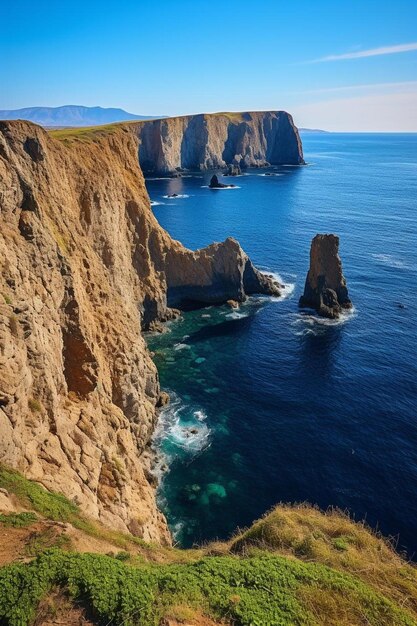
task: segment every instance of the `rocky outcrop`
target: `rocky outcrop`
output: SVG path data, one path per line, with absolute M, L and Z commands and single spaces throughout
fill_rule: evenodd
M 140 330 L 178 315 L 171 307 L 244 298 L 252 292 L 278 293 L 274 282 L 257 271 L 234 239 L 194 252 L 171 239 L 154 218 L 138 161 L 138 139 L 135 126 L 125 124 L 93 130 L 68 130 L 50 134 L 32 123 L 0 121 L 0 461 L 23 472 L 26 476 L 76 501 L 85 513 L 118 530 L 129 531 L 148 540 L 170 542 L 165 519 L 157 510 L 149 470 L 150 459 L 147 447 L 155 425 L 157 409 L 168 401 L 160 392 L 157 372 L 146 347 Z
M 304 163 L 301 141 L 291 115 L 283 111 L 272 112 L 228 113 L 205 114 L 163 119 L 142 122 L 135 125 L 140 142 L 139 158 L 142 169 L 146 174 L 171 174 L 183 169 L 194 170 L 221 169 L 231 164 L 241 168 L 288 164 L 297 165 Z
M 194 308 L 202 304 L 219 304 L 231 299 L 241 303 L 250 294 L 280 295 L 279 285 L 272 279 L 258 271 L 244 252 L 237 241 L 229 237 L 223 244 L 216 243 L 192 253 L 187 250 L 180 251 L 170 249 L 166 251 L 165 262 L 165 272 L 167 287 L 167 298 L 169 306 L 184 309 Z
M 342 272 L 342 265 L 339 253 L 339 237 L 333 234 L 317 234 L 312 241 L 310 253 L 310 267 L 307 275 L 304 292 L 299 301 L 300 307 L 314 308 L 320 316 L 331 318 L 338 318 L 343 309 L 350 309 L 352 304 L 349 298 L 345 279 Z
M 227 176 L 238 176 L 242 174 L 241 169 L 239 165 L 235 164 L 229 164 L 227 168 L 227 171 L 222 175 Z
M 221 183 L 218 179 L 217 175 L 213 175 L 211 178 L 209 185 L 210 190 L 211 189 L 220 189 L 234 187 L 236 186 L 232 184 L 227 184 Z

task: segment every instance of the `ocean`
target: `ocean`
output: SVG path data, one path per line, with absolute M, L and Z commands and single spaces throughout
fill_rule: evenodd
M 147 179 L 147 186 L 156 218 L 171 236 L 193 250 L 230 236 L 236 237 L 258 268 L 276 274 L 287 285 L 282 298 L 252 297 L 236 311 L 222 305 L 185 313 L 179 320 L 169 323 L 165 334 L 149 334 L 148 342 L 159 370 L 162 388 L 171 393 L 171 404 L 162 411 L 153 444 L 158 451 L 159 505 L 166 515 L 176 541 L 186 547 L 216 538 L 225 539 L 238 528 L 246 527 L 279 502 L 309 502 L 324 508 L 332 506 L 348 510 L 357 521 L 362 519 L 396 541 L 413 558 L 417 550 L 417 134 L 314 134 L 302 136 L 307 166 L 249 170 L 243 176 L 227 180 L 237 185 L 235 189 L 214 191 L 206 188 L 212 172 L 175 179 Z M 354 311 L 335 322 L 299 310 L 298 303 L 308 270 L 310 241 L 316 233 L 337 233 L 340 238 L 340 254 Z

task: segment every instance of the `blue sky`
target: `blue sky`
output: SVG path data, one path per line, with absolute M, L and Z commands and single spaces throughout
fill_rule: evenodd
M 67 2 L 37 0 L 32 2 L 14 0 L 3 5 L 0 35 L 1 79 L 0 84 L 0 108 L 11 109 L 29 106 L 58 106 L 64 104 L 77 104 L 121 107 L 133 113 L 170 115 L 225 110 L 288 109 L 298 125 L 336 130 L 417 130 L 417 0 L 299 0 L 202 2 L 198 0 L 100 2 L 87 0 Z

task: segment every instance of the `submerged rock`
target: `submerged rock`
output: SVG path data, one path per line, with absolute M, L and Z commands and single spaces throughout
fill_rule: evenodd
M 310 267 L 307 275 L 304 292 L 299 301 L 299 306 L 315 309 L 320 316 L 333 319 L 338 317 L 343 309 L 350 309 L 352 304 L 349 298 L 345 279 L 342 272 L 342 264 L 338 253 L 339 249 L 339 237 L 333 234 L 317 234 L 312 241 L 310 253 Z

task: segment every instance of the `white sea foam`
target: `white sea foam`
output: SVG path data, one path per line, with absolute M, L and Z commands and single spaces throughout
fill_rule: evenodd
M 164 195 L 163 198 L 171 200 L 182 199 L 191 197 L 187 194 L 178 194 L 174 196 L 170 195 Z
M 185 522 L 183 521 L 177 521 L 171 528 L 170 526 L 171 533 L 175 541 L 176 540 L 180 537 L 180 536 L 185 527 Z
M 161 180 L 171 180 L 171 177 L 146 177 L 146 180 L 154 181 Z
M 372 257 L 378 262 L 386 265 L 393 268 L 403 269 L 407 269 L 410 267 L 406 263 L 390 254 L 372 254 Z
M 279 273 L 270 271 L 266 269 L 262 269 L 262 273 L 271 277 L 280 285 L 282 286 L 280 290 L 281 292 L 280 297 L 271 297 L 271 301 L 275 302 L 279 302 L 290 297 L 293 293 L 295 288 L 296 282 L 287 282 Z M 296 278 L 296 275 L 291 274 L 291 278 Z
M 306 309 L 300 313 L 290 314 L 293 319 L 291 325 L 294 329 L 294 335 L 301 336 L 312 335 L 316 336 L 324 333 L 328 327 L 335 327 L 345 324 L 356 316 L 356 310 L 354 306 L 352 309 L 343 311 L 338 319 L 330 319 L 318 316 L 308 309 Z
M 234 311 L 232 312 L 227 314 L 224 316 L 228 319 L 234 319 L 232 320 L 247 318 L 245 317 L 249 317 L 250 313 L 249 311 L 245 312 L 239 311 Z
M 282 173 L 278 173 L 272 172 L 274 173 L 267 173 L 257 174 L 258 176 L 267 177 L 273 177 L 284 176 L 284 174 Z
M 190 349 L 191 347 L 190 345 L 183 343 L 176 343 L 174 346 L 174 350 L 179 351 L 179 350 Z
M 228 187 L 212 188 L 208 186 L 210 185 L 204 185 L 200 187 L 203 188 L 207 188 L 218 191 L 227 190 L 240 189 L 241 187 L 237 185 L 235 185 L 232 187 Z
M 192 458 L 210 445 L 210 430 L 206 423 L 207 416 L 202 409 L 197 409 L 185 402 L 176 393 L 170 393 L 171 403 L 161 410 L 152 441 L 153 446 L 157 452 L 157 457 L 152 472 L 160 479 L 168 469 L 173 459 L 177 456 L 188 456 Z

